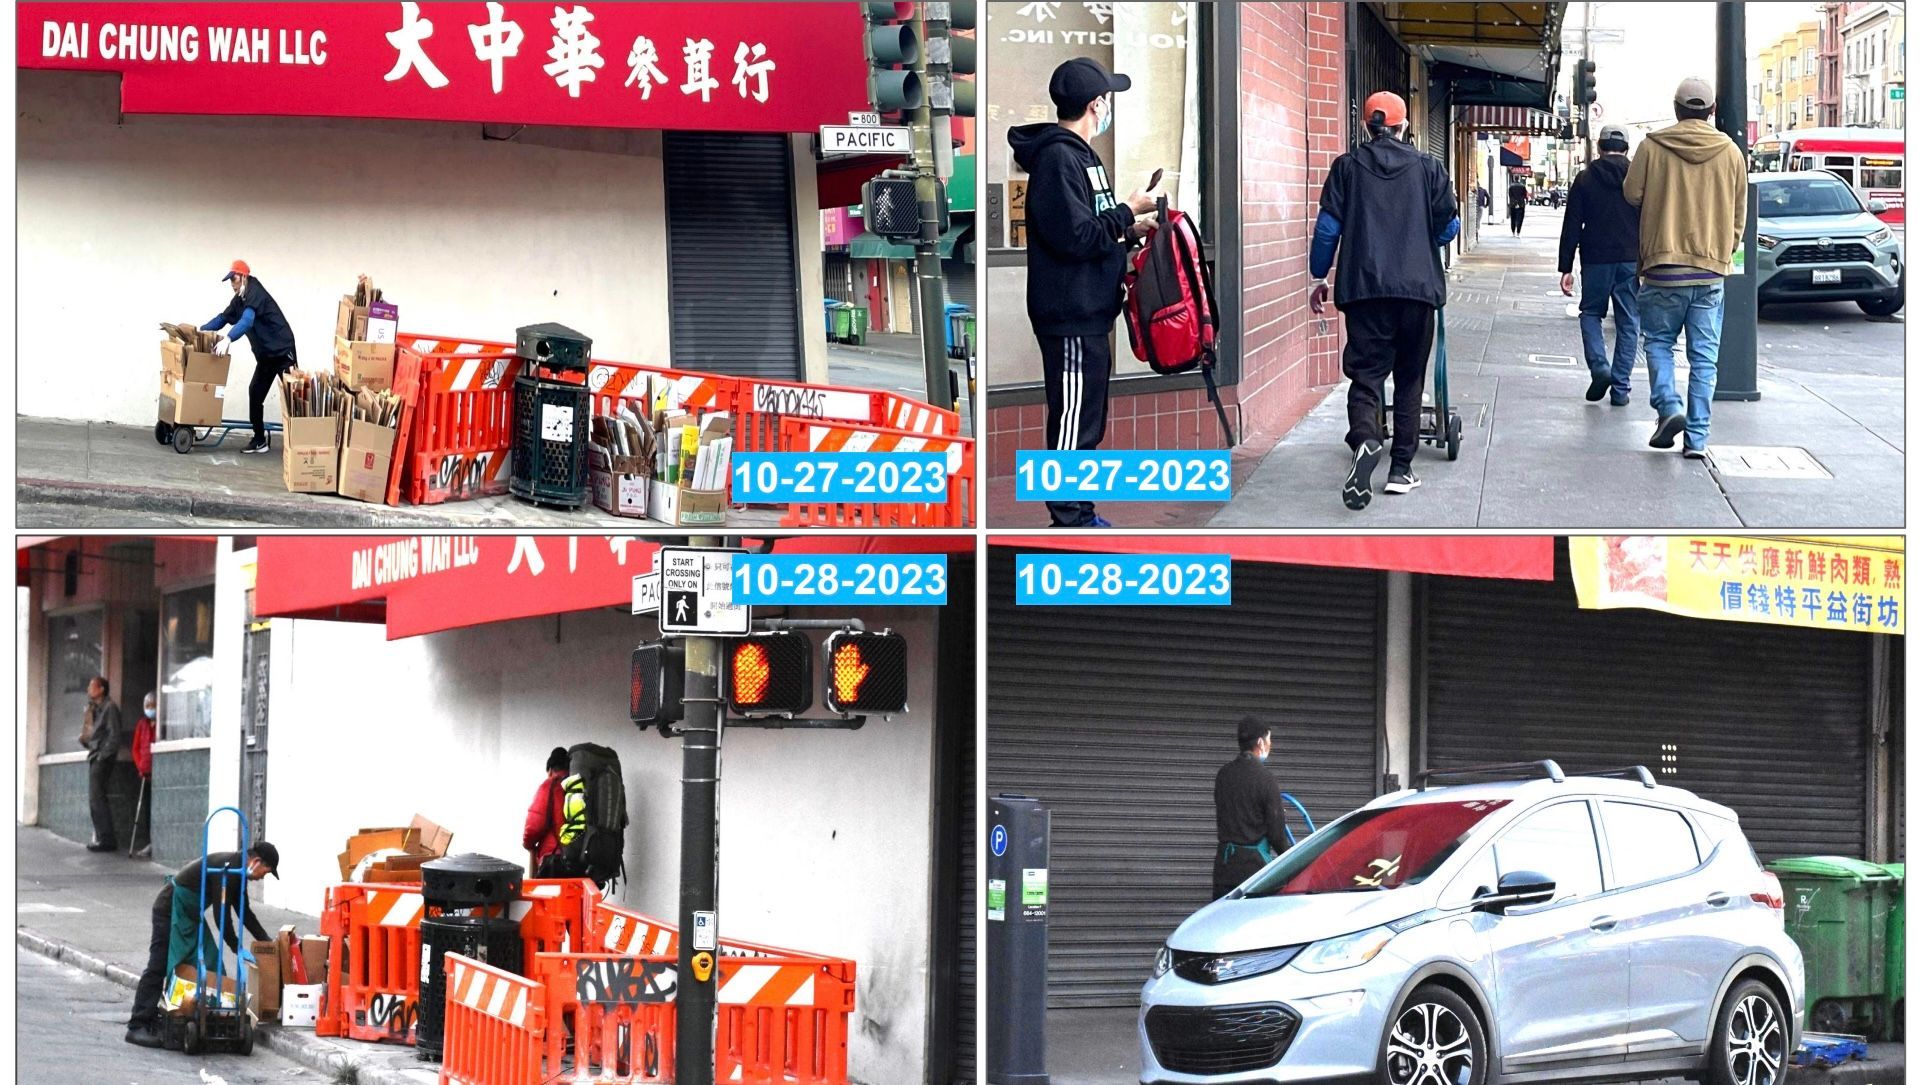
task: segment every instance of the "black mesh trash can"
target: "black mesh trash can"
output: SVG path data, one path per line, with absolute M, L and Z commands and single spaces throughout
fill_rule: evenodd
M 440 1060 L 443 1045 L 446 1002 L 445 956 L 452 951 L 504 970 L 521 974 L 524 964 L 519 922 L 506 916 L 507 906 L 521 896 L 521 867 L 486 855 L 466 854 L 431 861 L 422 866 L 424 914 L 420 922 L 422 958 L 416 1025 L 417 1055 L 424 1061 Z
M 578 510 L 588 499 L 586 463 L 591 395 L 586 385 L 552 379 L 548 377 L 523 375 L 515 380 L 515 442 L 512 449 L 511 493 L 518 498 L 539 505 Z

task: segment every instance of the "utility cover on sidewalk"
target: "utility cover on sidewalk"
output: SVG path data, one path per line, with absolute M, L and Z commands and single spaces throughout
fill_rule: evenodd
M 1834 477 L 1804 449 L 1792 446 L 1711 446 L 1710 451 L 1715 467 L 1723 476 L 1736 478 L 1805 479 L 1825 480 Z

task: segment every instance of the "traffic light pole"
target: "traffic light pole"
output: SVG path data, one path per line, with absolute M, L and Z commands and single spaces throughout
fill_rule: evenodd
M 1727 276 L 1723 284 L 1723 314 L 1715 399 L 1729 401 L 1758 401 L 1761 397 L 1757 377 L 1757 234 L 1758 208 L 1755 187 L 1746 181 L 1747 214 L 1740 244 L 1744 261 L 1742 274 Z M 1716 126 L 1735 141 L 1744 159 L 1749 150 L 1747 134 L 1747 64 L 1744 4 L 1735 0 L 1725 0 L 1717 4 Z
M 709 968 L 696 969 L 695 913 L 716 911 L 719 836 L 718 825 L 719 763 L 723 716 L 719 680 L 721 654 L 716 637 L 685 638 L 685 656 L 682 793 L 682 829 L 679 900 L 679 943 L 676 992 L 677 1010 L 675 1063 L 676 1085 L 714 1085 L 714 1044 L 717 970 L 714 951 L 708 952 Z M 719 547 L 725 542 L 717 537 L 691 537 L 687 544 L 693 547 Z
M 930 103 L 928 57 L 929 30 L 924 3 L 918 2 L 914 22 L 917 50 L 915 69 L 927 89 L 910 115 L 916 178 L 915 187 L 921 227 L 916 247 L 916 264 L 922 319 L 922 343 L 928 403 L 947 409 L 952 407 L 949 360 L 945 345 L 946 322 L 942 265 L 938 250 L 943 224 L 941 218 L 942 189 L 937 170 L 937 139 L 950 140 L 948 115 L 933 110 Z

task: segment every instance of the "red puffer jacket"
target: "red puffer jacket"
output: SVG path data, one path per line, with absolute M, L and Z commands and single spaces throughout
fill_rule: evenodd
M 562 782 L 567 772 L 550 772 L 539 786 L 525 819 L 523 841 L 525 849 L 534 852 L 537 864 L 560 847 L 558 833 L 563 823 L 563 801 Z
M 141 777 L 151 777 L 153 760 L 152 747 L 155 736 L 155 725 L 153 720 L 144 715 L 137 720 L 132 739 L 132 756 Z

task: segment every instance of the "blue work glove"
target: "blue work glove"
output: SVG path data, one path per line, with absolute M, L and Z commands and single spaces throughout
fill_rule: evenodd
M 239 948 L 238 953 L 239 960 L 245 964 L 252 964 L 256 962 L 256 958 L 249 948 L 244 946 Z

